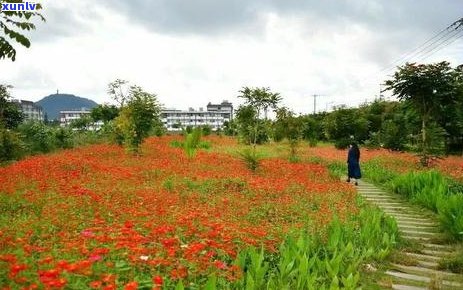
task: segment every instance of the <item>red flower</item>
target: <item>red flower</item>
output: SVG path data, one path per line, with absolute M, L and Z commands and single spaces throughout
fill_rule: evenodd
M 132 282 L 127 283 L 124 288 L 124 290 L 137 290 L 138 286 L 138 283 L 136 281 L 132 281 Z
M 153 279 L 152 279 L 154 284 L 158 286 L 162 285 L 163 284 L 163 280 L 162 276 L 156 275 L 158 276 L 153 277 Z

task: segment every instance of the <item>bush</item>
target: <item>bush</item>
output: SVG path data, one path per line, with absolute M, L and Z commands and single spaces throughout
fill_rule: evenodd
M 72 148 L 74 144 L 73 143 L 73 131 L 72 131 L 67 128 L 59 127 L 54 130 L 54 141 L 56 148 L 60 148 L 65 149 Z
M 189 126 L 186 126 L 185 130 L 186 134 L 189 134 L 193 132 L 193 127 L 191 125 L 187 125 Z
M 248 168 L 252 171 L 256 171 L 259 168 L 260 164 L 261 159 L 262 161 L 262 156 L 255 151 L 255 150 L 246 149 L 238 153 L 240 157 L 245 163 Z
M 211 135 L 212 131 L 212 130 L 211 126 L 207 125 L 202 125 L 204 126 L 201 126 L 202 135 L 204 136 L 208 136 Z
M 24 146 L 20 139 L 18 134 L 7 129 L 0 128 L 0 162 L 3 162 L 12 160 L 16 160 L 22 157 L 24 153 Z
M 19 132 L 23 137 L 26 146 L 26 150 L 31 154 L 43 153 L 47 153 L 51 151 L 55 148 L 54 136 L 51 128 L 47 126 L 42 123 L 36 122 L 30 122 L 22 124 L 18 127 Z
M 196 128 L 192 130 L 192 133 L 187 134 L 185 139 L 184 146 L 185 151 L 188 157 L 191 158 L 195 155 L 201 140 L 201 136 L 202 132 L 201 128 Z

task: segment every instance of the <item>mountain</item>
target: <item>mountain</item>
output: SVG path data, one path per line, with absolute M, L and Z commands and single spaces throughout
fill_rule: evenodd
M 62 110 L 79 110 L 83 108 L 91 109 L 99 105 L 92 100 L 80 97 L 70 94 L 54 94 L 47 96 L 35 103 L 41 106 L 47 115 L 49 120 L 55 119 L 59 119 L 59 112 Z

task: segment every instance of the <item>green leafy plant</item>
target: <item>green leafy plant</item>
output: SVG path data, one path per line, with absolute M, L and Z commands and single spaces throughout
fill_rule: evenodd
M 245 163 L 248 168 L 249 169 L 254 172 L 259 168 L 261 160 L 262 160 L 262 155 L 253 150 L 247 149 L 244 150 L 238 153 L 241 160 Z

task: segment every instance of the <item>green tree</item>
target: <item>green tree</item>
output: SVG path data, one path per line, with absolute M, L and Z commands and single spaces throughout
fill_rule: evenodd
M 101 121 L 105 124 L 114 119 L 118 116 L 119 112 L 119 110 L 115 105 L 111 105 L 103 104 L 96 107 L 94 107 L 91 111 L 91 118 L 92 118 L 94 122 Z
M 9 92 L 10 86 L 0 84 L 0 128 L 3 127 L 7 129 L 11 129 L 15 128 L 22 122 L 24 117 L 18 105 L 11 101 L 11 96 Z
M 81 116 L 83 117 L 73 120 L 70 125 L 72 129 L 73 128 L 74 128 L 80 131 L 84 131 L 88 130 L 90 126 L 93 122 L 93 119 L 89 116 Z
M 45 18 L 38 12 L 43 7 L 38 3 L 34 3 L 31 5 L 35 5 L 35 11 L 0 11 L 0 29 L 4 35 L 0 35 L 0 59 L 9 58 L 14 62 L 16 58 L 16 50 L 8 40 L 13 40 L 26 47 L 30 47 L 30 41 L 21 31 L 27 31 L 34 30 L 36 27 L 32 20 L 37 18 L 45 22 Z M 21 0 L 4 0 L 0 2 L 10 7 L 10 5 L 17 5 L 25 2 Z
M 362 142 L 368 138 L 368 120 L 364 118 L 364 116 L 360 114 L 358 109 L 348 108 L 341 106 L 326 116 L 324 120 L 324 126 L 325 134 L 328 140 L 334 141 L 337 148 L 346 148 L 353 139 L 358 142 Z
M 242 127 L 246 127 L 246 130 L 249 130 L 252 126 L 253 136 L 253 140 L 249 140 L 253 146 L 255 151 L 255 148 L 259 134 L 259 130 L 265 129 L 267 124 L 258 121 L 262 112 L 265 114 L 265 119 L 267 119 L 267 114 L 269 107 L 275 110 L 278 108 L 278 104 L 282 98 L 278 93 L 272 93 L 269 88 L 261 87 L 263 88 L 254 88 L 244 87 L 238 92 L 241 94 L 237 97 L 245 99 L 245 106 L 241 107 L 242 109 L 242 114 L 247 116 L 240 119 L 248 124 L 242 122 Z
M 160 107 L 155 94 L 148 93 L 138 86 L 131 86 L 126 97 L 126 104 L 122 108 L 118 117 L 115 119 L 116 127 L 122 135 L 124 144 L 129 151 L 135 153 L 139 153 L 139 147 L 143 141 L 149 134 L 155 124 L 160 124 Z
M 285 107 L 283 107 L 276 110 L 277 119 L 275 123 L 276 131 L 285 138 L 287 139 L 290 145 L 290 160 L 297 160 L 297 147 L 300 140 L 302 136 L 303 124 L 302 118 L 295 117 L 292 111 Z
M 458 79 L 459 75 L 457 70 L 452 69 L 449 63 L 444 61 L 439 63 L 431 64 L 424 64 L 408 63 L 398 68 L 392 79 L 386 81 L 386 90 L 391 90 L 393 94 L 401 101 L 409 102 L 418 113 L 421 119 L 421 145 L 422 164 L 427 165 L 429 157 L 429 149 L 431 145 L 429 141 L 434 138 L 429 138 L 427 130 L 431 119 L 436 118 L 442 105 L 453 105 L 457 100 L 459 85 Z
M 225 135 L 230 136 L 235 136 L 237 133 L 237 123 L 235 120 L 232 120 L 228 121 L 224 121 L 223 126 L 223 131 Z
M 302 136 L 304 139 L 309 141 L 310 146 L 316 146 L 317 142 L 324 139 L 323 119 L 326 113 L 322 114 L 324 115 L 319 114 L 315 115 L 307 115 L 301 116 L 302 128 Z

